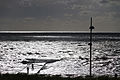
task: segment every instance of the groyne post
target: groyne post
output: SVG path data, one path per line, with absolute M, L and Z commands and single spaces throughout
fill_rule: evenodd
M 29 65 L 27 63 L 27 73 L 29 76 Z

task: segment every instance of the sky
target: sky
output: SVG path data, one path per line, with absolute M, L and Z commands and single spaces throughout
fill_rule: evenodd
M 104 31 L 120 32 L 120 0 L 0 0 L 0 31 L 89 31 L 90 21 L 90 17 L 93 17 L 93 24 L 95 27 L 95 31 L 101 31 L 106 32 Z

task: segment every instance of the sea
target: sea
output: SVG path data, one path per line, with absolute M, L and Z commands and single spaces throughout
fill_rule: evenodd
M 38 69 L 42 69 L 41 70 L 38 74 L 55 75 L 67 75 L 82 76 L 89 75 L 90 71 L 90 45 L 88 45 L 90 41 L 90 33 L 88 32 L 19 32 L 15 31 L 17 32 L 0 32 L 0 73 L 3 74 L 7 73 L 12 74 L 23 73 L 27 73 L 26 67 L 30 66 L 28 67 L 31 69 L 31 65 L 29 64 L 23 64 L 22 61 L 23 61 L 27 58 L 36 59 L 43 59 L 43 58 L 47 60 L 48 58 L 51 59 L 60 59 L 60 61 L 52 62 L 54 63 L 49 63 L 42 67 L 46 62 L 40 63 L 32 63 L 34 64 L 34 68 L 35 70 L 30 70 L 29 74 L 36 74 Z M 103 75 L 116 75 L 114 74 L 120 75 L 120 33 L 116 32 L 93 32 L 92 35 L 92 75 L 100 76 Z

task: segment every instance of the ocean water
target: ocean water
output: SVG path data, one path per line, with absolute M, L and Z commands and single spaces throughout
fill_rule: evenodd
M 4 74 L 5 73 L 12 73 L 16 74 L 17 73 L 25 73 L 27 72 L 25 68 L 26 68 L 27 64 L 22 64 L 21 62 L 27 58 L 35 58 L 40 59 L 45 58 L 43 59 L 52 58 L 50 59 L 58 58 L 62 60 L 58 61 L 57 61 L 53 63 L 46 64 L 46 65 L 43 70 L 41 70 L 39 74 L 43 74 L 60 75 L 70 74 L 79 76 L 89 75 L 89 51 L 90 51 L 88 43 L 89 43 L 89 34 L 87 33 L 68 33 L 70 34 L 65 33 L 63 34 L 59 33 L 55 33 L 49 34 L 49 33 L 40 35 L 42 34 L 41 33 L 36 35 L 37 34 L 32 34 L 32 35 L 28 33 L 27 35 L 21 34 L 12 34 L 9 33 L 5 34 L 0 34 L 0 73 Z M 92 56 L 92 74 L 95 75 L 112 75 L 116 74 L 120 75 L 120 33 L 94 33 L 93 36 Z M 30 72 L 36 73 L 36 71 L 40 69 L 44 63 L 38 63 L 40 64 L 35 63 L 35 69 L 37 70 Z M 30 65 L 29 66 L 31 69 Z

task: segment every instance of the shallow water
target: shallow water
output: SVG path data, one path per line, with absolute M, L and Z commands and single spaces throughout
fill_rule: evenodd
M 88 75 L 89 73 L 89 49 L 88 42 L 86 41 L 59 41 L 49 41 L 45 40 L 47 41 L 0 41 L 0 72 L 3 73 L 17 73 L 22 72 L 22 71 L 27 65 L 20 63 L 26 58 L 34 58 L 32 57 L 39 58 L 63 58 L 61 59 L 63 60 L 48 64 L 47 64 L 45 68 L 42 70 L 41 70 L 40 74 L 53 74 L 51 75 L 60 74 L 69 74 L 84 75 Z M 97 41 L 93 42 L 93 46 L 92 65 L 92 74 L 97 75 L 114 75 L 115 73 L 120 74 L 120 64 L 119 66 L 120 60 L 120 41 L 100 40 L 102 41 Z M 36 65 L 36 68 L 40 69 L 40 66 Z

